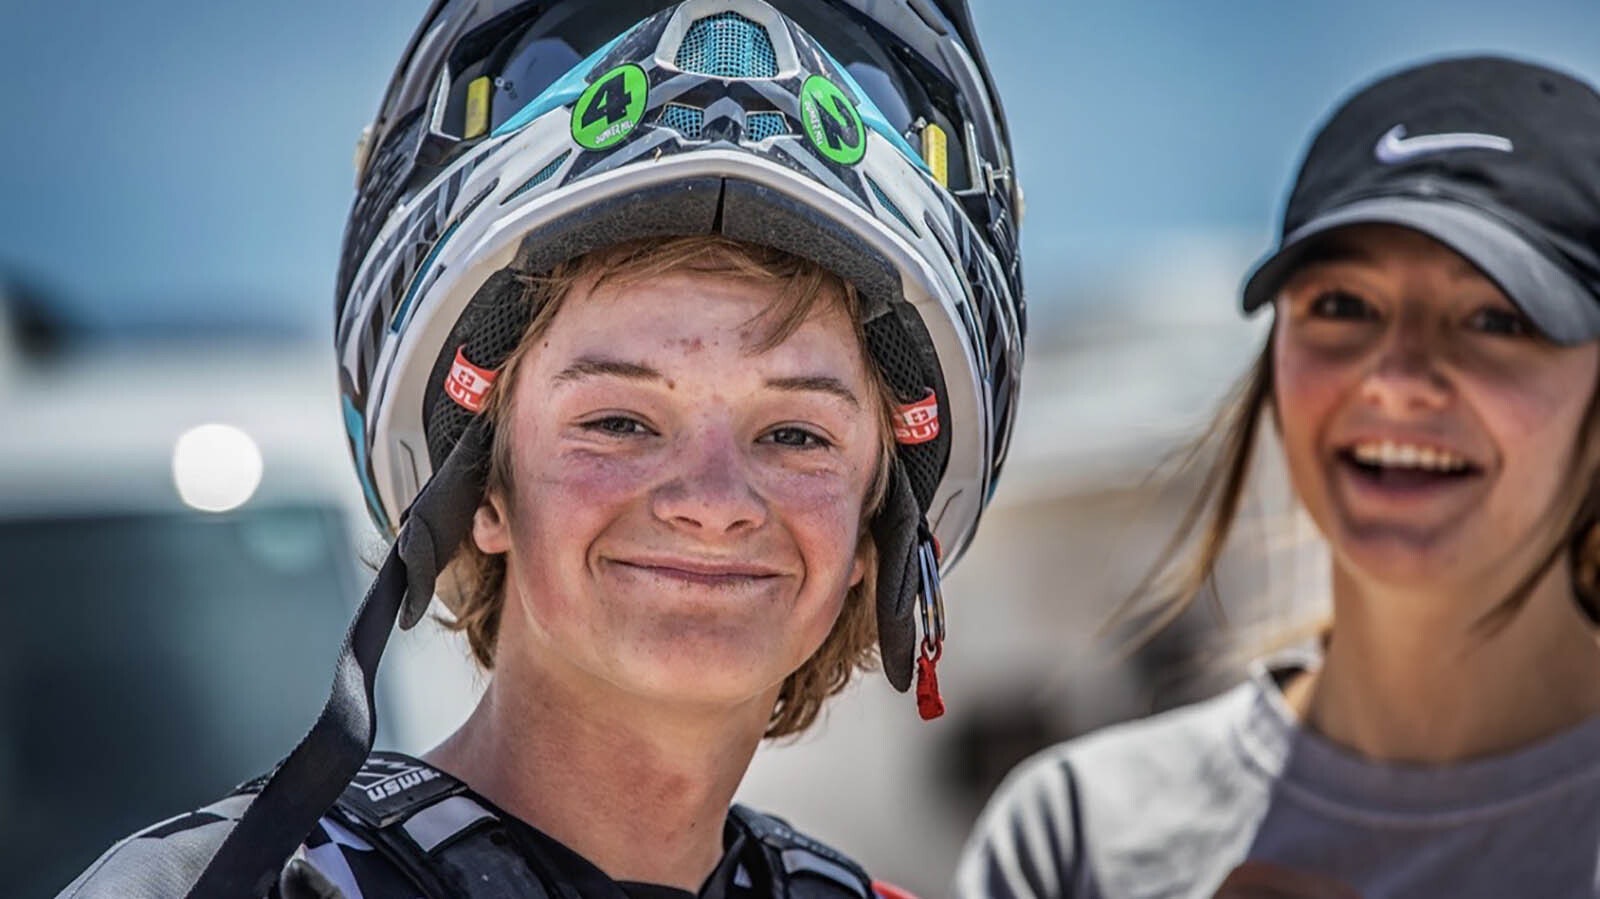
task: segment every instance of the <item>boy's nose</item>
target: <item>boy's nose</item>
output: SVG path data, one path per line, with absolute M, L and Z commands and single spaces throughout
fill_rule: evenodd
M 680 449 L 681 463 L 674 476 L 655 488 L 652 497 L 652 509 L 656 517 L 677 527 L 686 528 L 709 536 L 759 528 L 766 518 L 766 506 L 750 482 L 748 475 L 748 461 L 730 427 L 705 424 L 684 439 Z

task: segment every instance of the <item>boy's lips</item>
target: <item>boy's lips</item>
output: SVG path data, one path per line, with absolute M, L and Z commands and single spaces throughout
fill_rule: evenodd
M 676 556 L 632 556 L 628 557 L 614 557 L 608 560 L 623 567 L 658 576 L 696 583 L 716 585 L 765 580 L 781 577 L 783 572 L 773 567 L 741 560 L 713 560 L 701 558 Z

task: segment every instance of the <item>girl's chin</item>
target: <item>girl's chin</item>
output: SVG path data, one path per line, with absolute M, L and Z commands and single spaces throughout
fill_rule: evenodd
M 1463 559 L 1471 557 L 1464 553 L 1452 533 L 1442 533 L 1440 529 L 1428 529 L 1390 525 L 1369 526 L 1349 528 L 1330 544 L 1337 563 L 1348 569 L 1362 581 L 1397 589 L 1438 589 L 1472 576 L 1463 565 Z

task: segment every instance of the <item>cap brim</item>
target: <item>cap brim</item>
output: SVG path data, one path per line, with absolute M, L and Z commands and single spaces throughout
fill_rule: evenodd
M 1501 288 L 1549 339 L 1561 343 L 1578 343 L 1600 337 L 1600 304 L 1582 283 L 1533 246 L 1509 224 L 1474 207 L 1441 198 L 1382 197 L 1356 201 L 1313 219 L 1287 236 L 1278 250 L 1256 267 L 1243 286 L 1243 308 L 1248 313 L 1272 301 L 1317 238 L 1339 228 L 1361 224 L 1388 224 L 1411 228 L 1437 240 L 1474 264 Z

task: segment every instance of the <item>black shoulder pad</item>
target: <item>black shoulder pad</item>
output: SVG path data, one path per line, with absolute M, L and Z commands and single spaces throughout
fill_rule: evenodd
M 400 753 L 378 751 L 371 754 L 338 800 L 338 807 L 368 826 L 381 829 L 404 819 L 413 812 L 466 789 L 464 784 L 419 760 Z
M 383 828 L 406 818 L 409 814 L 449 796 L 466 790 L 465 784 L 413 757 L 397 752 L 375 751 L 368 758 L 336 802 L 340 809 L 373 828 Z M 272 775 L 272 771 L 240 784 L 230 796 L 258 793 Z
M 276 770 L 275 767 L 274 772 L 270 772 L 258 776 L 238 785 L 230 795 L 242 795 L 259 793 Z
M 795 830 L 781 819 L 735 804 L 730 811 L 734 818 L 738 821 L 777 858 L 790 885 L 791 895 L 799 897 L 821 896 L 856 897 L 860 899 L 871 899 L 873 892 L 871 877 L 856 862 L 833 848 Z M 825 892 L 809 889 L 811 885 L 826 886 Z

